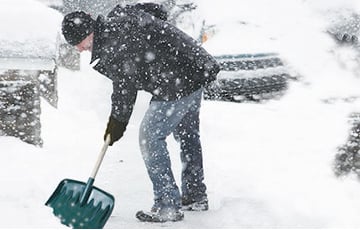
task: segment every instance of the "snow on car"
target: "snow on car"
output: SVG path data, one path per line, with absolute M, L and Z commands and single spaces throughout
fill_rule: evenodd
M 59 32 L 60 24 L 62 19 L 61 15 L 57 12 L 36 1 L 30 0 L 3 0 L 0 10 L 0 25 L 1 29 L 0 42 L 0 129 L 0 135 L 14 136 L 19 138 L 24 141 L 38 146 L 42 146 L 40 115 L 41 111 L 40 102 L 40 96 L 44 97 L 52 106 L 57 107 L 57 69 L 61 37 Z

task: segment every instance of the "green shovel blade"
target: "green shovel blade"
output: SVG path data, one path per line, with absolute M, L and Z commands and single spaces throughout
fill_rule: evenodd
M 79 181 L 68 179 L 63 179 L 60 183 L 45 205 L 53 208 L 53 214 L 60 219 L 61 223 L 72 228 L 83 229 L 98 229 L 103 228 L 111 214 L 114 207 L 114 197 L 110 194 L 92 185 L 90 194 L 87 200 L 82 203 L 80 201 L 87 184 Z

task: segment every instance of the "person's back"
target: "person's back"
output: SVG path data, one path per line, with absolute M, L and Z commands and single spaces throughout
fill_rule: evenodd
M 95 32 L 95 41 L 103 43 L 94 46 L 93 54 L 100 58 L 100 64 L 110 66 L 118 63 L 122 63 L 122 68 L 115 70 L 107 69 L 111 76 L 113 81 L 124 81 L 138 90 L 144 90 L 153 94 L 155 100 L 173 100 L 185 96 L 208 83 L 214 80 L 216 75 L 219 70 L 219 66 L 213 57 L 204 50 L 196 41 L 186 34 L 172 25 L 145 12 L 134 7 L 124 7 L 117 6 L 100 24 L 101 31 Z M 98 65 L 95 69 L 99 69 Z

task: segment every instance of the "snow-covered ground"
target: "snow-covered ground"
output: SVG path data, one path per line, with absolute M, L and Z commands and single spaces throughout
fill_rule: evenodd
M 216 38 L 205 45 L 212 53 L 230 50 L 253 52 L 279 51 L 289 63 L 302 77 L 301 81 L 291 83 L 287 92 L 281 99 L 260 103 L 239 103 L 203 101 L 201 113 L 201 130 L 204 155 L 205 176 L 210 203 L 210 210 L 206 212 L 186 212 L 184 222 L 157 224 L 142 224 L 134 218 L 136 211 L 150 208 L 152 204 L 152 188 L 143 163 L 137 142 L 138 126 L 147 107 L 150 96 L 140 92 L 134 112 L 124 137 L 108 150 L 95 182 L 95 185 L 114 195 L 116 200 L 116 206 L 105 228 L 277 228 L 294 228 L 298 227 L 319 228 L 360 228 L 360 182 L 353 176 L 337 179 L 331 169 L 337 147 L 346 141 L 349 129 L 348 116 L 351 112 L 360 111 L 360 99 L 349 102 L 340 99 L 359 95 L 360 82 L 355 55 L 350 48 L 336 48 L 336 44 L 323 33 L 326 25 L 323 15 L 325 8 L 338 8 L 341 1 L 316 1 L 312 5 L 307 1 L 271 1 L 259 0 L 233 1 L 218 1 L 219 6 L 208 4 L 207 12 L 231 9 L 231 17 L 238 16 L 240 21 L 249 22 L 243 27 L 263 42 L 256 43 L 246 34 L 241 41 L 241 34 L 234 32 L 239 39 L 230 46 L 229 42 L 216 43 Z M 85 52 L 82 56 L 82 71 L 74 72 L 60 68 L 58 77 L 59 103 L 57 110 L 42 100 L 42 135 L 44 147 L 38 148 L 11 137 L 0 137 L 1 152 L 0 157 L 0 204 L 1 228 L 65 228 L 44 204 L 62 179 L 67 178 L 86 181 L 90 174 L 103 142 L 102 138 L 110 110 L 111 82 L 88 67 L 89 54 Z M 175 175 L 179 178 L 181 168 L 177 143 L 169 136 L 169 146 Z M 335 98 L 333 103 L 323 103 L 327 98 Z M 356 1 L 348 1 L 347 4 L 356 7 Z M 270 38 L 277 34 L 277 39 Z

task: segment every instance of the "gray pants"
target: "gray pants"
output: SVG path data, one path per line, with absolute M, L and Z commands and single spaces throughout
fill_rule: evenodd
M 152 101 L 141 123 L 139 135 L 139 141 L 142 154 L 148 173 L 153 185 L 154 197 L 155 203 L 153 208 L 159 209 L 166 208 L 181 209 L 181 195 L 174 179 L 168 149 L 167 151 L 166 137 L 173 133 L 175 138 L 180 143 L 182 166 L 183 164 L 181 183 L 182 197 L 189 197 L 195 200 L 200 200 L 206 197 L 206 187 L 203 181 L 204 179 L 202 153 L 199 131 L 199 113 L 203 89 L 200 89 L 190 95 L 179 100 L 173 101 Z

